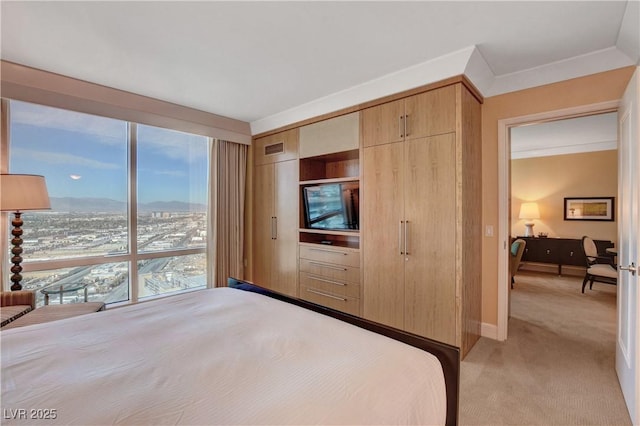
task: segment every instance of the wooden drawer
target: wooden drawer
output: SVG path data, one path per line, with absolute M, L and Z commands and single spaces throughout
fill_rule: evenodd
M 313 275 L 320 276 L 325 278 L 342 282 L 350 282 L 358 284 L 360 283 L 360 269 L 355 267 L 341 265 L 337 265 L 301 258 L 300 261 L 300 272 L 305 272 Z
M 331 293 L 337 295 L 358 298 L 360 297 L 360 285 L 357 283 L 342 281 L 320 276 L 306 272 L 300 272 L 300 287 L 306 287 L 325 292 Z
M 300 298 L 320 305 L 358 316 L 360 315 L 360 299 L 345 296 L 335 295 L 328 292 L 325 292 L 312 288 L 301 286 L 300 289 Z
M 330 263 L 336 265 L 340 265 L 356 267 L 360 267 L 360 254 L 358 250 L 338 247 L 332 247 L 316 244 L 300 244 L 300 259 L 301 258 L 324 263 Z

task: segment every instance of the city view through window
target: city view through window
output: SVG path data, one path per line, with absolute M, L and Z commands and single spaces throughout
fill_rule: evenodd
M 49 294 L 49 304 L 82 302 L 86 296 L 89 301 L 120 302 L 135 299 L 205 287 L 207 266 L 206 248 L 209 156 L 209 138 L 201 136 L 11 100 L 10 112 L 9 172 L 45 175 L 52 210 L 23 213 L 23 288 L 55 290 Z M 44 295 L 37 290 L 38 304 L 44 304 Z M 130 210 L 135 210 L 135 220 L 129 220 Z M 79 290 L 59 292 L 75 287 Z M 133 282 L 138 285 L 132 293 Z

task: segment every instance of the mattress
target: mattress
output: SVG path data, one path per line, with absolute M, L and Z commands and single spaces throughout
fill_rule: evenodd
M 444 424 L 446 413 L 445 381 L 439 361 L 429 353 L 323 315 L 257 294 L 229 288 L 219 288 L 199 291 L 109 310 L 79 317 L 3 331 L 1 335 L 2 398 L 3 424 L 141 424 Z

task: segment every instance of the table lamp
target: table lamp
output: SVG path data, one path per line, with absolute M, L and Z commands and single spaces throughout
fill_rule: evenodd
M 531 221 L 534 219 L 539 219 L 540 217 L 538 206 L 536 202 L 528 202 L 522 204 L 520 209 L 519 218 L 522 219 L 530 221 L 525 223 L 526 230 L 525 231 L 525 237 L 533 237 L 534 235 L 533 229 L 534 223 Z
M 14 265 L 10 268 L 13 274 L 11 277 L 12 284 L 11 291 L 22 290 L 21 282 L 22 278 L 21 274 L 22 268 L 20 264 L 23 260 L 21 256 L 23 251 L 21 246 L 23 242 L 21 237 L 23 232 L 21 228 L 23 221 L 21 218 L 21 211 L 50 209 L 50 202 L 44 177 L 39 175 L 19 174 L 0 174 L 0 211 L 9 211 L 14 213 L 14 218 L 11 222 L 13 226 L 11 243 L 13 247 L 11 251 L 12 255 L 11 262 Z

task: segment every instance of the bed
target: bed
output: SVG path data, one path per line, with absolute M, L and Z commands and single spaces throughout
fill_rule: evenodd
M 1 332 L 2 402 L 3 424 L 186 424 L 193 425 L 216 424 L 455 424 L 457 420 L 459 355 L 456 349 L 309 303 L 273 293 L 247 282 L 229 279 L 230 287 L 197 291 L 84 316 L 8 330 Z

